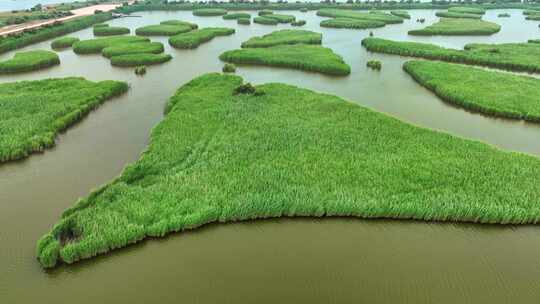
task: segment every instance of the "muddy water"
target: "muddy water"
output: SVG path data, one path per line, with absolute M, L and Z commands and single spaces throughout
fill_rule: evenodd
M 218 17 L 204 18 L 194 17 L 188 12 L 136 13 L 144 17 L 115 20 L 110 23 L 132 28 L 174 18 L 195 22 L 202 26 L 228 26 L 237 28 L 236 35 L 216 39 L 194 50 L 165 49 L 175 57 L 171 62 L 149 68 L 145 77 L 136 77 L 131 69 L 114 68 L 101 56 L 77 56 L 70 50 L 60 52 L 62 65 L 45 71 L 14 76 L 0 77 L 0 82 L 51 77 L 82 76 L 92 80 L 115 79 L 130 82 L 131 90 L 126 95 L 108 102 L 60 137 L 55 148 L 23 161 L 0 166 L 0 303 L 150 303 L 275 303 L 280 302 L 305 303 L 536 303 L 540 295 L 540 230 L 535 226 L 503 227 L 395 221 L 369 221 L 354 219 L 289 219 L 209 226 L 199 230 L 141 243 L 99 258 L 47 272 L 41 269 L 34 258 L 35 241 L 57 220 L 62 211 L 93 189 L 117 176 L 125 165 L 136 160 L 147 144 L 151 128 L 160 121 L 165 100 L 182 84 L 202 73 L 220 71 L 222 64 L 217 57 L 223 51 L 235 48 L 251 36 L 264 34 L 286 26 L 237 26 L 235 21 L 225 21 Z M 413 81 L 400 69 L 406 58 L 366 53 L 359 43 L 370 31 L 324 29 L 317 26 L 321 19 L 313 13 L 292 13 L 308 21 L 307 28 L 324 33 L 324 45 L 339 53 L 351 65 L 353 72 L 349 77 L 337 78 L 290 70 L 260 67 L 239 67 L 238 74 L 255 83 L 279 81 L 337 95 L 414 124 L 489 143 L 504 149 L 540 155 L 540 126 L 489 118 L 448 106 Z M 540 36 L 537 22 L 525 21 L 519 11 L 508 10 L 513 16 L 508 19 L 497 18 L 498 11 L 489 11 L 486 18 L 503 24 L 503 31 L 490 37 L 408 37 L 407 30 L 422 26 L 413 21 L 424 16 L 428 24 L 435 21 L 434 11 L 411 11 L 411 21 L 374 30 L 375 36 L 403 40 L 427 41 L 450 47 L 460 47 L 469 42 L 517 42 Z M 381 73 L 365 69 L 366 61 L 375 58 L 383 61 Z M 73 34 L 81 38 L 93 37 L 89 29 Z M 49 42 L 27 48 L 48 48 Z M 0 59 L 9 58 L 13 54 L 4 54 Z

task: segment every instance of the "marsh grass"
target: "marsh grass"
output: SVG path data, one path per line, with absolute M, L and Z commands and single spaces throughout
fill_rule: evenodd
M 175 48 L 186 49 L 190 49 L 197 48 L 201 44 L 209 41 L 216 37 L 221 36 L 226 36 L 234 34 L 235 30 L 231 28 L 226 28 L 210 27 L 208 28 L 198 29 L 190 32 L 177 35 L 169 38 L 169 44 Z
M 32 81 L 26 81 L 0 84 L 0 130 L 0 162 L 22 159 L 34 152 L 39 152 L 54 145 L 57 134 L 81 119 L 88 113 L 106 100 L 126 92 L 128 88 L 127 83 L 112 81 L 93 82 L 80 78 L 63 78 Z
M 451 12 L 447 11 L 444 11 L 440 12 L 436 12 L 436 16 L 446 18 L 456 18 L 481 19 L 482 17 L 482 15 L 477 14 L 465 13 Z
M 441 18 L 438 22 L 428 26 L 423 29 L 415 30 L 411 30 L 407 33 L 410 35 L 420 35 L 424 36 L 439 35 L 491 35 L 500 31 L 500 25 L 490 22 L 478 19 L 456 18 Z
M 462 13 L 476 14 L 480 15 L 484 15 L 486 11 L 484 8 L 478 7 L 474 7 L 469 6 L 465 7 L 450 7 L 448 10 L 449 12 Z
M 402 10 L 393 10 L 389 12 L 392 14 L 392 15 L 400 17 L 404 19 L 411 19 L 411 18 L 410 14 L 406 11 Z
M 259 37 L 253 37 L 246 41 L 241 44 L 241 48 L 252 48 L 269 47 L 278 45 L 291 44 L 297 44 L 301 43 L 306 44 L 321 44 L 322 40 L 322 34 L 310 31 L 304 30 L 296 30 L 287 29 L 283 30 L 279 30 Z
M 235 73 L 236 71 L 236 66 L 233 64 L 229 63 L 225 63 L 225 64 L 222 69 L 222 72 L 227 73 Z
M 112 37 L 92 39 L 79 41 L 73 44 L 73 51 L 78 54 L 96 54 L 101 53 L 104 48 L 116 45 L 128 43 L 132 43 L 149 42 L 149 38 L 136 36 L 121 36 L 117 37 Z
M 386 24 L 392 24 L 403 23 L 403 18 L 390 14 L 380 12 L 376 13 L 366 13 L 349 10 L 335 9 L 322 9 L 317 12 L 317 16 L 336 18 L 341 18 L 356 19 L 374 21 L 384 22 Z
M 498 15 L 499 18 L 511 17 L 512 16 L 508 13 L 501 13 L 499 14 Z
M 267 15 L 263 16 L 265 17 L 255 17 L 253 20 L 254 23 L 265 25 L 277 25 L 279 22 L 275 19 L 268 18 L 266 17 Z
M 273 14 L 274 12 L 270 10 L 262 10 L 258 12 L 258 16 L 263 16 Z
M 385 23 L 381 21 L 366 20 L 358 19 L 344 18 L 338 17 L 340 18 L 334 18 L 321 21 L 320 26 L 322 27 L 335 28 L 358 29 L 379 28 L 385 26 Z
M 207 9 L 196 9 L 192 11 L 193 15 L 198 16 L 222 16 L 227 14 L 227 10 L 223 9 L 211 8 Z
M 134 71 L 135 74 L 141 76 L 145 74 L 146 74 L 147 70 L 146 71 L 146 66 L 142 65 L 144 66 L 137 66 Z
M 293 15 L 275 14 L 276 13 L 272 14 L 264 15 L 265 18 L 273 19 L 278 21 L 278 23 L 290 23 L 295 21 L 296 19 L 297 18 Z
M 108 36 L 121 35 L 125 35 L 130 33 L 130 29 L 125 27 L 120 27 L 102 26 L 98 26 L 100 27 L 95 27 L 93 28 L 93 32 L 94 36 Z
M 241 18 L 237 19 L 237 24 L 242 25 L 250 25 L 251 23 L 251 19 L 247 18 Z
M 251 19 L 251 15 L 247 13 L 232 13 L 224 15 L 223 14 L 223 19 L 226 20 L 235 20 L 243 18 L 244 19 Z
M 379 71 L 382 69 L 382 63 L 380 61 L 376 60 L 371 60 L 366 63 L 366 66 L 371 69 Z
M 65 211 L 54 227 L 39 240 L 36 248 L 38 260 L 43 267 L 52 267 L 62 262 L 71 263 L 105 253 L 151 237 L 162 237 L 168 234 L 196 228 L 212 222 L 231 222 L 266 218 L 303 216 L 318 217 L 342 216 L 436 221 L 515 224 L 534 224 L 540 221 L 539 196 L 540 160 L 521 153 L 504 152 L 489 145 L 414 126 L 340 98 L 278 83 L 257 86 L 252 94 L 233 94 L 242 85 L 243 79 L 235 75 L 207 74 L 184 84 L 168 102 L 165 117 L 152 131 L 150 144 L 138 161 L 127 166 L 119 177 L 79 201 L 71 208 Z M 60 241 L 71 235 L 77 236 L 69 242 Z
M 298 20 L 291 22 L 291 26 L 298 27 L 300 27 L 306 25 L 306 21 L 304 20 Z
M 14 55 L 13 58 L 4 61 L 0 61 L 0 74 L 8 74 L 15 73 L 28 72 L 42 69 L 50 67 L 56 65 L 60 65 L 60 60 L 58 56 L 55 52 L 44 50 L 30 50 L 32 51 L 19 52 Z
M 136 29 L 136 35 L 145 36 L 172 36 L 191 31 L 193 28 L 189 25 L 178 25 L 162 24 L 157 25 L 151 25 L 140 27 Z
M 232 63 L 243 64 L 261 65 L 297 69 L 307 71 L 317 72 L 330 75 L 341 76 L 345 76 L 350 74 L 350 67 L 344 62 L 342 57 L 336 54 L 330 49 L 318 45 L 296 44 L 294 45 L 277 45 L 272 47 L 260 48 L 246 48 L 238 50 L 227 51 L 220 55 L 221 60 Z
M 76 42 L 79 41 L 79 38 L 73 37 L 63 37 L 52 41 L 51 46 L 52 49 L 58 50 L 62 49 L 69 48 Z
M 159 23 L 162 25 L 167 25 L 184 26 L 188 26 L 192 28 L 193 29 L 197 29 L 198 27 L 198 25 L 196 24 L 180 20 L 166 20 Z
M 133 67 L 145 65 L 153 65 L 157 64 L 164 63 L 171 60 L 172 56 L 168 54 L 139 53 L 133 54 L 117 55 L 110 58 L 111 65 L 119 67 Z
M 162 43 L 158 42 L 148 42 L 139 42 L 119 44 L 104 48 L 102 51 L 102 55 L 107 58 L 110 58 L 114 56 L 123 55 L 134 54 L 147 53 L 158 54 L 163 53 L 164 47 Z

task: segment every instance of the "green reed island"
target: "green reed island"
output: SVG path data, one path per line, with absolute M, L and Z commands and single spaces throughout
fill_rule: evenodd
M 203 43 L 210 41 L 215 37 L 224 36 L 228 36 L 234 34 L 235 30 L 231 28 L 210 27 L 206 28 L 198 29 L 190 32 L 177 35 L 169 38 L 169 44 L 174 47 L 181 49 L 192 49 L 196 48 Z
M 344 18 L 340 17 L 338 18 L 334 18 L 321 21 L 320 24 L 321 27 L 335 28 L 356 29 L 361 29 L 376 28 L 383 27 L 387 24 L 381 21 L 367 20 L 358 19 Z
M 60 60 L 58 56 L 55 52 L 44 50 L 30 50 L 32 51 L 19 52 L 14 54 L 13 58 L 4 61 L 0 61 L 0 74 L 5 74 L 27 72 L 38 70 L 54 66 L 60 64 Z
M 260 37 L 253 37 L 246 41 L 242 43 L 241 48 L 252 48 L 269 47 L 278 45 L 291 44 L 321 44 L 322 40 L 322 34 L 311 31 L 303 30 L 292 30 L 286 29 L 273 32 Z
M 492 22 L 490 22 L 478 19 L 462 18 L 441 18 L 438 22 L 419 30 L 411 30 L 407 33 L 410 35 L 420 35 L 424 36 L 441 35 L 491 35 L 500 31 L 501 26 Z
M 81 39 L 74 37 L 63 37 L 61 38 L 55 39 L 55 40 L 51 42 L 51 48 L 57 50 L 59 50 L 72 47 L 72 46 L 74 43 L 79 41 Z

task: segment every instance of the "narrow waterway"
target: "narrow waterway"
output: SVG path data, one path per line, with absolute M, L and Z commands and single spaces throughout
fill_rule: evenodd
M 38 72 L 0 77 L 0 82 L 72 76 L 81 76 L 93 80 L 115 79 L 130 82 L 130 92 L 105 104 L 59 137 L 56 147 L 23 161 L 0 165 L 0 303 L 70 302 L 85 303 L 235 303 L 271 303 L 287 301 L 297 303 L 359 302 L 367 303 L 536 303 L 540 295 L 540 229 L 534 226 L 493 226 L 348 219 L 287 219 L 209 226 L 192 232 L 177 234 L 164 239 L 152 240 L 95 259 L 49 271 L 42 271 L 35 259 L 35 241 L 56 222 L 62 211 L 93 189 L 117 176 L 125 165 L 136 160 L 147 144 L 151 129 L 161 120 L 164 104 L 178 87 L 200 74 L 220 71 L 223 64 L 218 57 L 223 51 L 236 48 L 250 37 L 290 26 L 238 26 L 235 21 L 226 21 L 218 17 L 196 18 L 189 12 L 139 12 L 140 18 L 115 19 L 111 24 L 135 28 L 169 19 L 181 19 L 205 26 L 228 26 L 238 29 L 234 36 L 217 38 L 195 50 L 178 50 L 170 48 L 165 37 L 152 40 L 164 42 L 166 50 L 175 59 L 162 65 L 150 67 L 144 77 L 135 76 L 132 69 L 113 68 L 108 60 L 98 55 L 79 56 L 68 50 L 59 53 L 62 62 L 60 66 Z M 353 70 L 349 77 L 333 77 L 286 69 L 240 66 L 237 73 L 253 83 L 284 82 L 339 96 L 414 124 L 485 142 L 507 150 L 540 155 L 540 125 L 490 118 L 447 105 L 412 80 L 400 67 L 408 58 L 368 53 L 359 43 L 370 31 L 325 29 L 318 26 L 321 19 L 314 13 L 288 12 L 308 21 L 305 28 L 323 33 L 323 44 L 342 56 Z M 404 23 L 373 30 L 375 37 L 436 43 L 443 46 L 459 48 L 470 42 L 520 42 L 540 37 L 538 22 L 526 21 L 519 10 L 502 10 L 511 13 L 512 18 L 497 18 L 498 11 L 488 11 L 484 19 L 502 24 L 502 31 L 489 37 L 413 37 L 406 34 L 408 30 L 425 26 L 437 20 L 432 10 L 410 10 L 412 18 Z M 366 61 L 376 58 L 382 61 L 383 69 L 379 73 L 365 68 Z M 92 38 L 91 28 L 70 35 L 83 39 Z M 50 41 L 31 46 L 25 49 L 49 48 Z M 416 18 L 426 18 L 426 24 L 415 23 Z M 0 60 L 11 57 L 13 53 L 0 55 Z

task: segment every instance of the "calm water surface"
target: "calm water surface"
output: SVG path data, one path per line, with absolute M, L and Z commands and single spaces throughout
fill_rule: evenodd
M 175 57 L 171 62 L 149 68 L 145 77 L 136 77 L 131 69 L 114 68 L 100 55 L 79 56 L 68 50 L 60 52 L 61 66 L 33 73 L 0 77 L 0 82 L 70 76 L 82 76 L 92 80 L 116 79 L 130 82 L 131 88 L 128 94 L 108 102 L 61 136 L 56 147 L 26 160 L 0 166 L 0 303 L 151 303 L 280 303 L 514 303 L 537 303 L 540 295 L 540 229 L 533 226 L 491 226 L 392 221 L 370 221 L 354 219 L 288 219 L 208 226 L 192 232 L 173 235 L 164 239 L 152 240 L 88 261 L 44 272 L 35 260 L 35 242 L 56 222 L 62 211 L 93 189 L 117 176 L 125 165 L 136 160 L 147 144 L 151 129 L 161 120 L 164 103 L 180 85 L 203 73 L 220 71 L 223 64 L 217 58 L 223 51 L 236 48 L 249 37 L 289 26 L 237 26 L 235 21 L 225 21 L 218 17 L 202 18 L 192 16 L 190 12 L 145 12 L 136 14 L 145 17 L 118 19 L 109 23 L 132 28 L 174 18 L 195 22 L 202 26 L 229 26 L 238 29 L 235 35 L 216 39 L 194 50 L 176 50 L 169 47 L 164 37 L 153 40 L 165 42 L 166 51 Z M 354 70 L 350 76 L 338 78 L 284 69 L 240 66 L 237 73 L 253 83 L 284 82 L 339 96 L 414 124 L 489 143 L 502 149 L 540 155 L 540 126 L 484 117 L 445 104 L 413 81 L 400 67 L 407 58 L 367 53 L 359 43 L 370 31 L 326 29 L 317 26 L 321 19 L 313 13 L 290 12 L 308 21 L 306 28 L 324 33 L 324 44 L 345 58 Z M 457 49 L 470 42 L 518 42 L 540 37 L 538 22 L 525 21 L 520 11 L 510 10 L 512 18 L 497 18 L 498 11 L 489 11 L 485 18 L 502 24 L 502 32 L 489 37 L 411 37 L 406 35 L 407 30 L 424 26 L 413 21 L 420 17 L 427 18 L 427 24 L 436 21 L 435 11 L 411 11 L 412 20 L 373 31 L 375 36 L 401 40 L 426 41 Z M 365 62 L 372 59 L 381 59 L 384 65 L 381 72 L 366 70 Z M 71 35 L 84 39 L 92 37 L 91 28 Z M 49 41 L 25 49 L 49 48 Z M 12 57 L 11 53 L 0 56 L 0 60 Z

